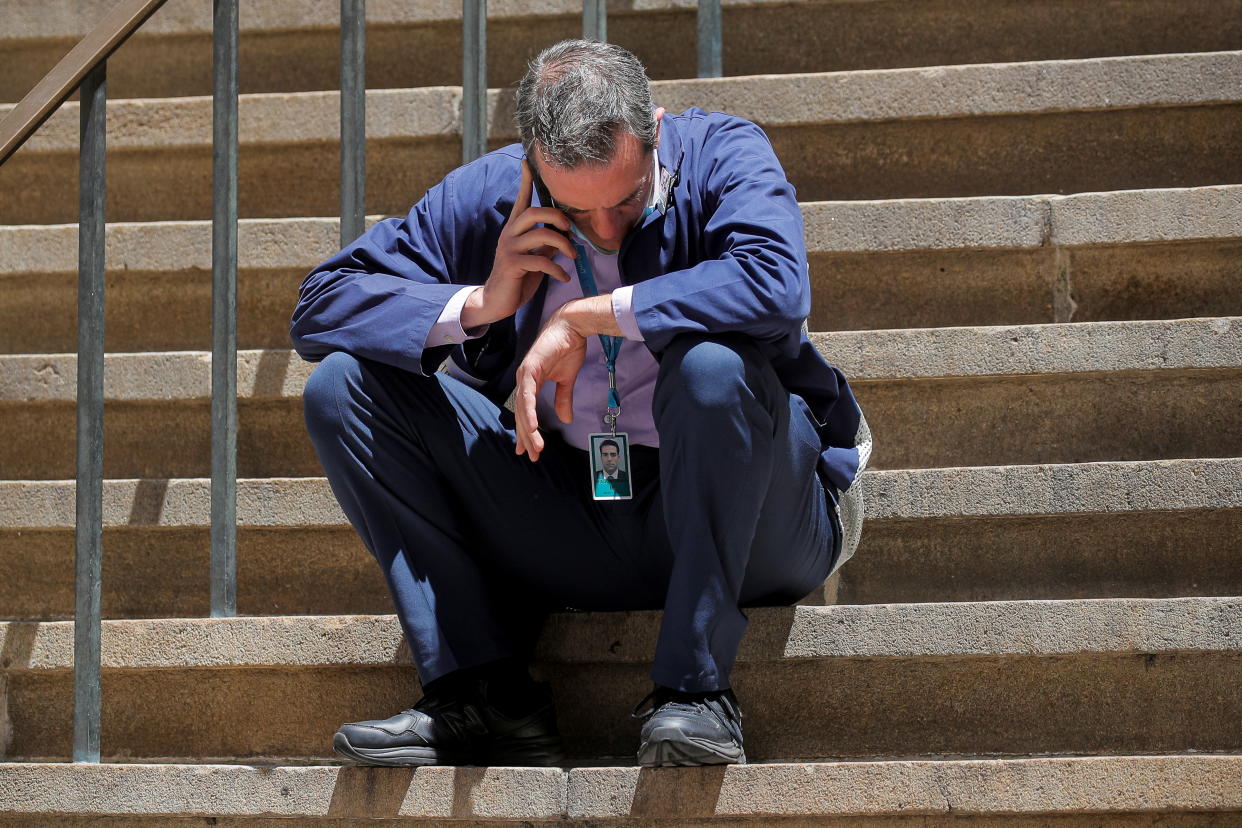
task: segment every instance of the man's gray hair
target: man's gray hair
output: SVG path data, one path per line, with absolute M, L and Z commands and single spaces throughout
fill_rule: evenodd
M 583 164 L 605 164 L 613 158 L 618 129 L 635 135 L 647 150 L 655 146 L 656 130 L 649 81 L 643 66 L 633 54 L 619 46 L 591 40 L 567 40 L 549 47 L 532 60 L 518 88 L 515 118 L 527 158 L 535 160 L 535 141 L 540 145 L 539 160 L 562 167 L 573 168 Z

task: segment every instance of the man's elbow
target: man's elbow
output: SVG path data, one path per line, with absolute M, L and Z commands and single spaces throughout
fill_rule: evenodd
M 290 340 L 293 348 L 300 358 L 308 362 L 317 362 L 323 359 L 330 351 L 299 327 L 296 318 L 290 328 Z
M 322 327 L 314 323 L 315 315 L 310 303 L 303 295 L 293 312 L 290 323 L 289 334 L 291 344 L 296 353 L 305 361 L 314 362 L 321 361 L 331 350 L 321 342 Z
M 782 334 L 790 328 L 800 330 L 803 323 L 810 314 L 811 304 L 811 297 L 808 278 L 804 270 L 784 271 L 780 277 L 770 280 L 772 288 L 764 294 L 764 312 L 774 328 Z
M 334 274 L 321 267 L 308 273 L 299 287 L 298 299 L 291 316 L 289 333 L 292 346 L 302 359 L 309 361 L 320 361 L 332 350 L 319 341 L 324 330 L 321 318 L 323 308 L 322 300 L 326 299 L 325 293 L 330 292 Z

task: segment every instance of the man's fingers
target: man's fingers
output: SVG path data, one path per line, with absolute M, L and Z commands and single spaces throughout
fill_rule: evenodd
M 516 218 L 520 217 L 530 206 L 532 198 L 533 182 L 533 177 L 527 162 L 523 160 L 521 164 L 521 177 L 518 191 L 507 224 L 512 224 Z
M 557 383 L 555 391 L 555 409 L 558 417 L 562 423 L 571 423 L 573 418 L 573 385 L 571 381 L 570 383 Z
M 515 400 L 515 431 L 517 439 L 517 454 L 526 454 L 532 461 L 536 461 L 543 447 L 542 440 L 538 432 L 538 420 L 536 408 L 536 400 L 538 384 L 535 378 L 528 369 L 520 369 Z
M 550 207 L 527 207 L 519 214 L 512 214 L 508 223 L 508 233 L 518 235 L 529 231 L 539 224 L 551 225 L 565 232 L 569 232 L 571 225 L 570 219 L 558 209 Z
M 518 252 L 538 252 L 543 256 L 546 251 L 563 253 L 567 257 L 571 259 L 576 258 L 576 251 L 572 242 L 564 235 L 554 230 L 540 227 L 514 238 L 512 243 Z
M 562 282 L 568 282 L 569 278 L 563 269 L 547 257 L 532 255 L 515 256 L 514 262 L 525 272 L 540 272 L 545 273 Z
M 541 433 L 537 430 L 533 430 L 527 436 L 528 445 L 527 446 L 527 454 L 530 458 L 532 462 L 537 462 L 544 447 L 544 443 Z

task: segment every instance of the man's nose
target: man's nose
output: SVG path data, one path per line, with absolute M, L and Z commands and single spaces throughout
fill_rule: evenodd
M 621 225 L 619 211 L 611 209 L 607 209 L 597 212 L 592 221 L 594 234 L 601 239 L 615 239 L 620 235 Z

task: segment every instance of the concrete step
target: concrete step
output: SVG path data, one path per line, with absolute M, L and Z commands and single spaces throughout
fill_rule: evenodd
M 754 609 L 732 678 L 746 715 L 748 757 L 755 761 L 979 755 L 1239 752 L 1242 744 L 1242 598 L 1187 598 L 1168 600 L 1033 601 Z M 110 621 L 104 624 L 102 754 L 110 759 L 284 760 L 330 758 L 330 735 L 341 722 L 389 715 L 414 700 L 417 683 L 394 615 Z M 568 753 L 578 761 L 632 758 L 639 724 L 626 714 L 650 687 L 646 673 L 661 619 L 658 612 L 554 614 L 539 641 L 535 666 L 553 685 Z M 3 623 L 10 758 L 57 761 L 70 752 L 73 622 Z
M 654 98 L 673 112 L 694 105 L 734 112 L 763 124 L 803 200 L 1011 195 L 1242 183 L 1242 164 L 1234 150 L 1242 124 L 1242 51 L 1212 53 L 658 82 Z M 210 215 L 210 98 L 116 100 L 109 106 L 110 138 L 108 216 L 114 220 L 202 219 Z M 240 102 L 240 212 L 243 217 L 331 215 L 337 211 L 338 95 L 331 92 L 247 95 Z M 368 94 L 368 212 L 403 214 L 422 192 L 460 162 L 458 87 L 376 90 Z M 10 225 L 75 221 L 78 130 L 77 106 L 67 104 L 0 171 L 0 187 L 17 195 L 0 204 L 0 222 Z M 513 139 L 511 93 L 493 89 L 490 100 L 493 145 Z
M 1242 186 L 1214 187 L 1019 197 L 812 202 L 802 204 L 815 302 L 809 323 L 814 331 L 1219 316 L 1242 313 L 1236 285 L 1242 269 Z M 110 351 L 209 349 L 210 345 L 210 222 L 117 223 L 108 224 L 107 338 Z M 77 225 L 0 226 L 0 353 L 61 353 L 76 350 Z M 288 322 L 302 275 L 337 250 L 339 233 L 336 219 L 244 219 L 239 228 L 239 340 L 244 348 L 287 348 Z
M 867 521 L 860 550 L 817 601 L 846 604 L 1038 598 L 1163 597 L 1242 594 L 1242 557 L 1236 553 L 1242 518 L 1242 459 L 1171 461 L 868 472 L 864 479 Z M 255 615 L 382 613 L 392 610 L 379 570 L 347 524 L 323 479 L 241 480 L 239 495 L 238 611 Z M 103 609 L 107 617 L 196 616 L 208 614 L 209 485 L 207 480 L 114 480 L 105 482 Z M 73 614 L 74 490 L 73 481 L 12 481 L 0 483 L 0 570 L 9 574 L 0 584 L 3 618 L 66 619 Z
M 107 815 L 110 825 L 150 825 L 143 817 L 220 817 L 223 825 L 245 817 L 285 817 L 340 826 L 370 824 L 374 818 L 402 818 L 402 827 L 471 819 L 471 824 L 525 824 L 575 820 L 608 820 L 607 824 L 688 824 L 751 824 L 748 820 L 806 825 L 912 825 L 939 826 L 961 818 L 1008 826 L 1169 824 L 1223 826 L 1242 816 L 1242 758 L 1235 756 L 1168 756 L 772 764 L 709 768 L 642 770 L 633 767 L 535 768 L 430 768 L 399 770 L 352 767 L 34 764 L 0 764 L 0 815 L 28 818 L 56 816 L 57 824 L 74 828 Z
M 849 377 L 878 439 L 873 461 L 876 468 L 924 468 L 954 465 L 995 465 L 1242 455 L 1242 409 L 1234 404 L 1242 375 L 1242 316 L 1210 319 L 816 333 L 816 346 Z M 210 474 L 210 354 L 199 352 L 113 354 L 106 358 L 105 474 L 110 477 L 195 477 Z M 0 465 L 9 479 L 61 479 L 74 476 L 76 357 L 71 354 L 0 357 Z M 239 469 L 247 477 L 317 475 L 321 471 L 302 422 L 300 392 L 312 367 L 287 350 L 239 352 Z
M 914 3 L 724 1 L 723 65 L 727 75 L 782 73 L 1205 51 L 1234 48 L 1242 38 L 1242 5 L 1236 0 L 1145 0 L 1116 7 L 1049 0 L 1020 4 L 998 0 L 924 0 Z M 240 79 L 242 92 L 308 91 L 339 88 L 337 6 L 314 0 L 286 0 L 278 4 L 256 0 L 241 4 Z M 211 7 L 185 0 L 171 0 L 109 61 L 109 93 L 121 97 L 157 97 L 211 94 Z M 372 88 L 461 84 L 461 6 L 456 3 L 373 2 L 368 4 L 367 79 Z M 7 68 L 0 80 L 0 102 L 17 101 L 102 15 L 107 7 L 81 0 L 47 0 L 34 6 L 21 0 L 3 0 L 0 15 L 7 23 L 0 37 L 0 60 Z M 656 80 L 695 76 L 695 4 L 673 0 L 642 0 L 609 9 L 608 39 L 636 52 Z M 554 41 L 581 34 L 581 3 L 576 0 L 494 0 L 489 4 L 488 71 L 496 81 L 516 79 L 535 52 Z

